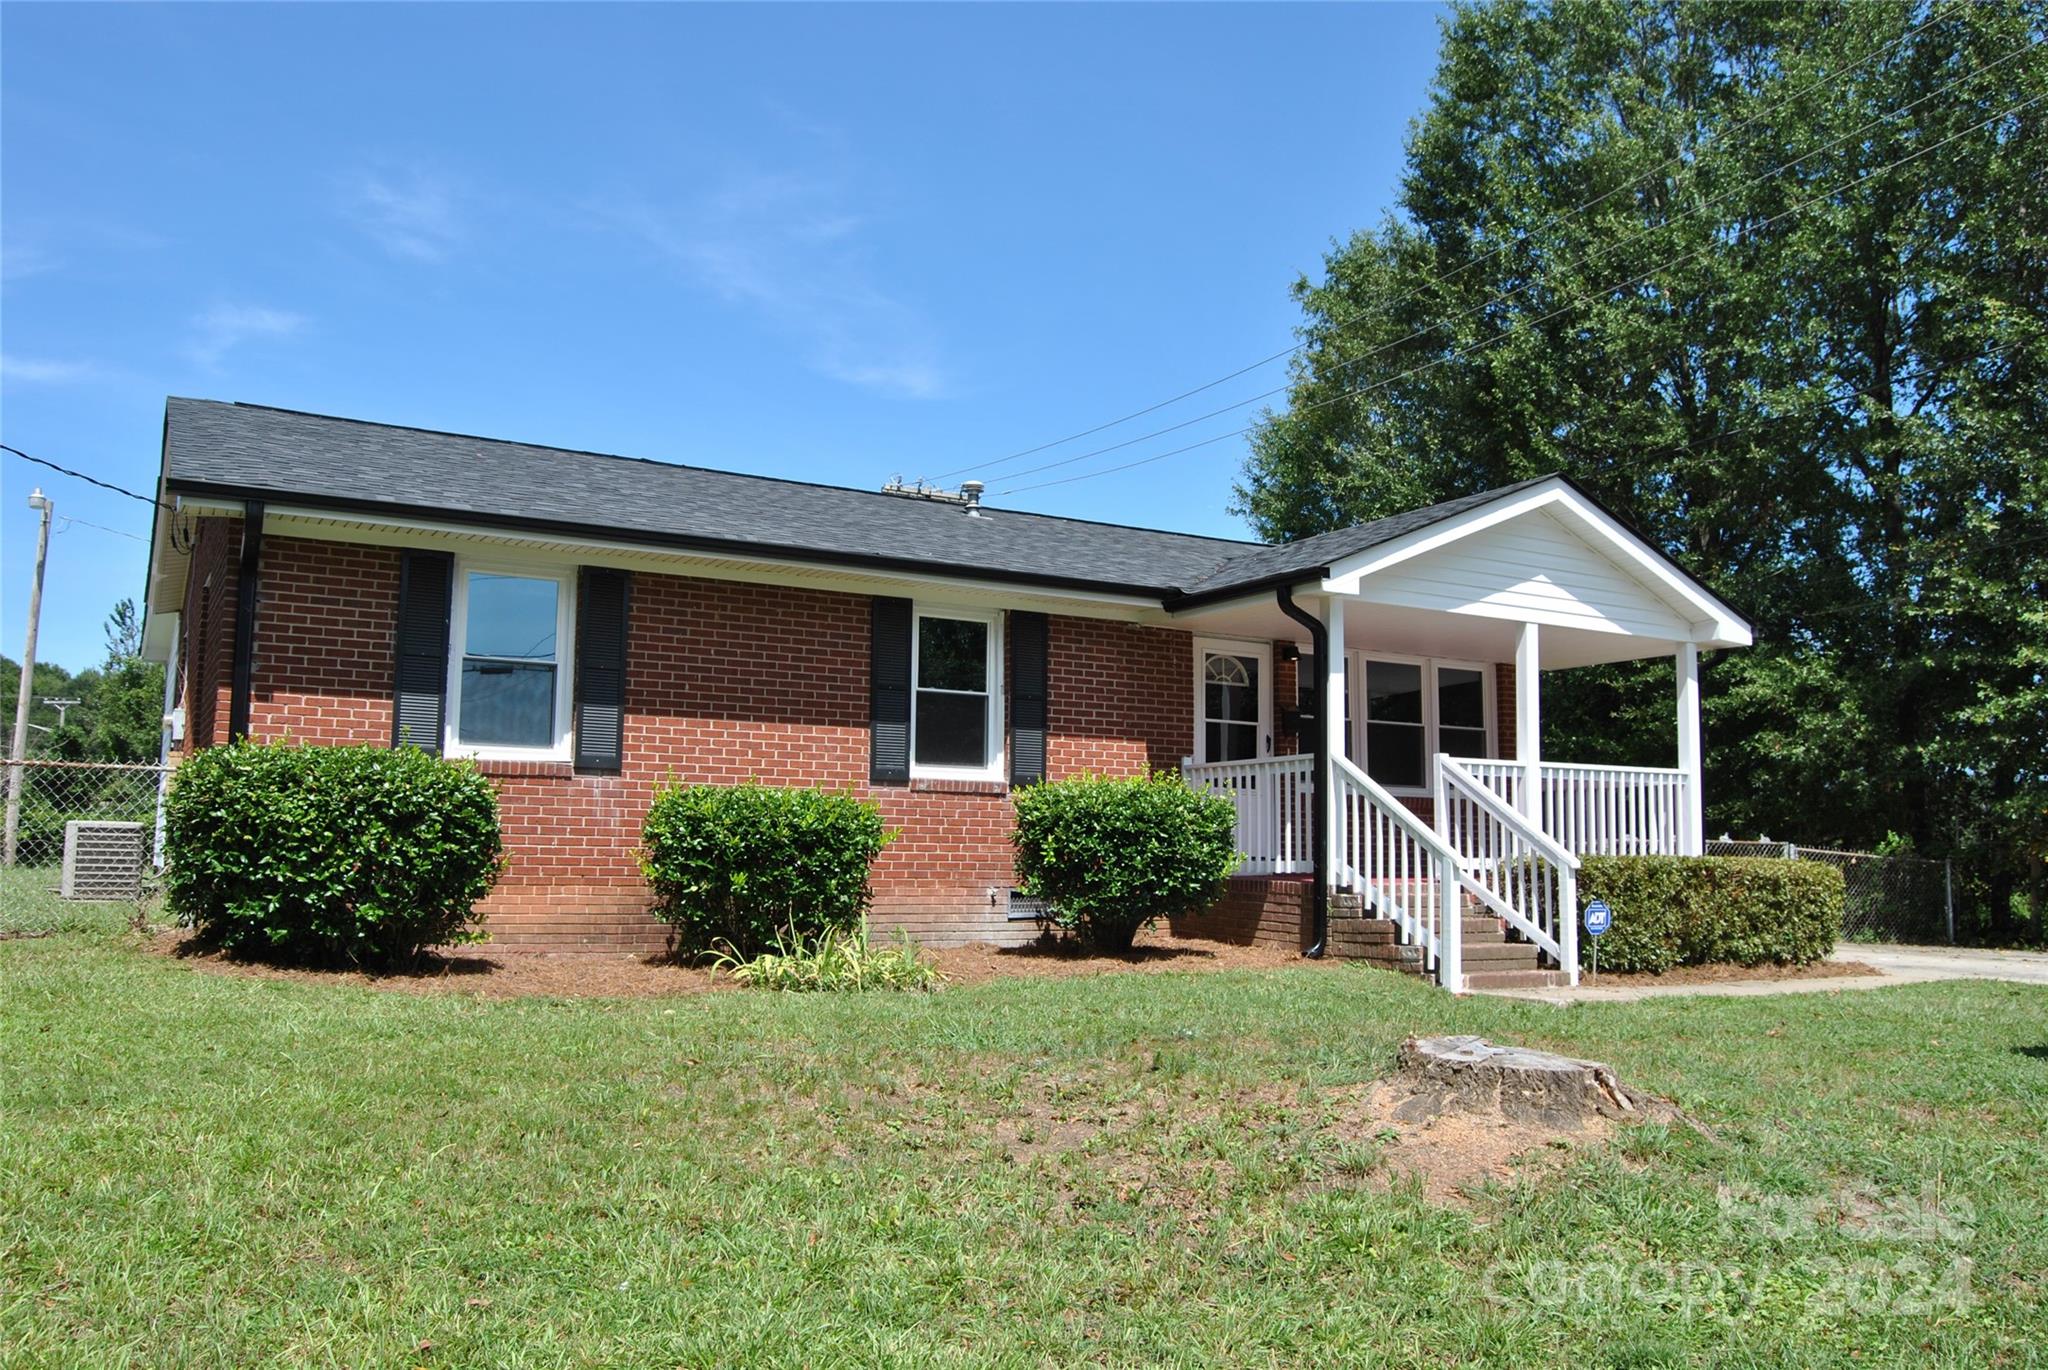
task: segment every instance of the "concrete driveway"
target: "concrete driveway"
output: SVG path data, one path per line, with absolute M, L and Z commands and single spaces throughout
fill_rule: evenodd
M 1956 979 L 1998 979 L 2048 986 L 2048 953 L 1986 950 L 1940 946 L 1915 946 L 1868 944 L 1848 944 L 1838 947 L 1833 959 L 1863 962 L 1901 982 Z

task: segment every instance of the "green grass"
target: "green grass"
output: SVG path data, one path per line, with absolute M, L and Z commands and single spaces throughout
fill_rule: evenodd
M 61 899 L 62 870 L 59 865 L 0 868 L 0 938 L 46 936 L 58 933 L 108 933 L 124 927 L 132 916 L 132 906 L 123 902 L 84 902 Z
M 1337 965 L 1283 972 L 1009 981 L 918 996 L 798 996 L 738 992 L 669 1001 L 482 1001 L 220 976 L 137 951 L 119 933 L 0 942 L 0 1361 L 26 1365 L 1305 1364 L 1694 1365 L 2039 1363 L 2048 1329 L 2048 992 L 1988 982 L 1757 999 L 1675 999 L 1573 1008 L 1446 996 L 1392 975 Z M 1564 1152 L 1561 1173 L 1454 1208 L 1377 1186 L 1379 1138 L 1331 1128 L 1330 1092 L 1382 1075 L 1408 1032 L 1471 1031 L 1610 1059 L 1633 1084 L 1672 1095 L 1720 1137 L 1646 1126 L 1607 1149 Z M 1625 1282 L 1546 1307 L 1578 1267 Z

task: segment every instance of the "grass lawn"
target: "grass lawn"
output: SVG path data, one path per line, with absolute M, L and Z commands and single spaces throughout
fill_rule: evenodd
M 677 1364 L 1534 1364 L 2041 1363 L 2048 1316 L 2048 991 L 1987 982 L 1755 999 L 1677 999 L 1572 1008 L 1444 996 L 1415 981 L 1352 967 L 1000 981 L 923 996 L 804 998 L 750 992 L 627 1001 L 482 1000 L 214 975 L 150 953 L 116 929 L 0 942 L 0 1358 L 18 1364 L 672 1365 Z M 1608 1146 L 1556 1152 L 1550 1172 L 1447 1205 L 1383 1178 L 1374 1135 L 1345 1135 L 1330 1101 L 1387 1071 L 1405 1034 L 1467 1031 L 1609 1059 L 1632 1084 L 1674 1096 L 1719 1138 L 1651 1125 Z

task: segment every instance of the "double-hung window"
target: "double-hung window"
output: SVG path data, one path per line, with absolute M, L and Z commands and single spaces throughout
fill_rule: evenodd
M 913 637 L 912 773 L 943 778 L 1003 779 L 1000 616 L 996 613 L 965 609 L 917 609 Z
M 571 733 L 571 673 L 567 650 L 573 638 L 574 573 L 551 574 L 458 563 L 452 607 L 448 752 L 452 754 L 517 759 L 568 759 Z
M 1361 665 L 1364 681 L 1364 715 L 1352 734 L 1354 752 L 1363 750 L 1363 770 L 1390 790 L 1425 791 L 1431 782 L 1434 756 L 1440 753 L 1458 757 L 1486 757 L 1492 753 L 1488 677 L 1484 667 L 1427 660 L 1402 660 L 1355 656 L 1347 677 L 1357 679 Z

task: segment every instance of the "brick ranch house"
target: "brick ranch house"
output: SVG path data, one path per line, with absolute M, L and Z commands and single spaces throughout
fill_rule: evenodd
M 169 399 L 148 585 L 145 652 L 169 665 L 167 743 L 171 758 L 236 737 L 411 746 L 474 759 L 498 784 L 509 865 L 483 910 L 501 945 L 655 948 L 664 940 L 634 858 L 639 822 L 663 781 L 820 785 L 870 796 L 901 834 L 875 866 L 873 924 L 935 943 L 1026 941 L 1036 930 L 1012 885 L 1010 789 L 1048 777 L 1174 768 L 1235 802 L 1244 866 L 1208 933 L 1402 961 L 1457 989 L 1508 975 L 1576 975 L 1574 870 L 1583 852 L 1699 852 L 1702 843 L 1698 650 L 1748 645 L 1749 624 L 1564 477 L 1541 478 L 1288 544 L 1264 545 L 984 507 L 977 492 L 939 496 L 860 491 L 236 404 Z M 1675 768 L 1574 767 L 1538 755 L 1541 671 L 1659 655 L 1677 658 Z

